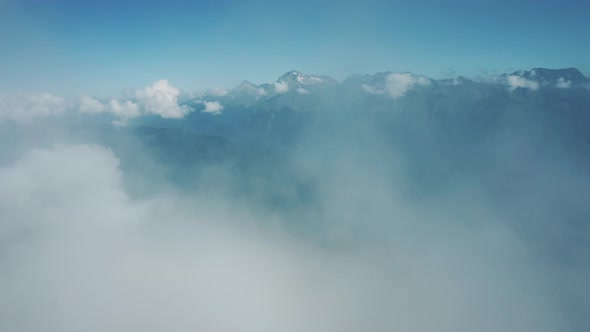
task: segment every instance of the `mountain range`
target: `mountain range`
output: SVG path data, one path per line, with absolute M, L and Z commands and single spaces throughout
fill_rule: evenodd
M 353 75 L 340 82 L 328 76 L 320 75 L 307 75 L 295 70 L 290 71 L 282 75 L 273 83 L 266 83 L 258 85 L 245 80 L 240 85 L 221 94 L 215 90 L 203 93 L 198 97 L 184 103 L 195 107 L 204 100 L 218 100 L 228 104 L 265 103 L 277 99 L 288 99 L 288 96 L 297 96 L 301 99 L 310 98 L 304 96 L 325 94 L 328 92 L 339 95 L 357 96 L 380 95 L 394 99 L 402 98 L 406 93 L 429 87 L 429 92 L 438 92 L 442 90 L 454 90 L 448 87 L 466 86 L 470 87 L 489 88 L 493 87 L 500 88 L 505 87 L 509 90 L 516 90 L 561 89 L 570 88 L 577 89 L 590 88 L 590 79 L 586 77 L 578 70 L 574 68 L 558 69 L 535 68 L 528 71 L 518 71 L 491 77 L 484 81 L 475 81 L 462 76 L 452 79 L 441 79 L 437 80 L 410 73 L 381 72 L 371 75 Z
M 161 161 L 173 168 L 170 172 L 187 185 L 196 165 L 240 165 L 238 169 L 254 182 L 271 184 L 268 198 L 284 197 L 283 202 L 296 202 L 293 192 L 308 192 L 299 180 L 306 178 L 293 171 L 293 158 L 302 152 L 329 149 L 320 153 L 330 154 L 337 150 L 382 148 L 379 154 L 401 157 L 413 190 L 430 192 L 451 185 L 456 177 L 475 177 L 499 193 L 508 191 L 519 182 L 509 182 L 514 175 L 527 173 L 526 166 L 513 162 L 526 156 L 528 163 L 546 164 L 555 159 L 570 163 L 574 168 L 590 169 L 590 80 L 576 69 L 535 69 L 496 76 L 483 82 L 461 77 L 437 80 L 410 73 L 383 72 L 371 75 L 354 75 L 341 82 L 326 76 L 304 74 L 295 70 L 287 72 L 272 83 L 256 85 L 247 81 L 224 93 L 206 93 L 183 103 L 195 109 L 182 119 L 165 119 L 155 116 L 134 119 L 124 131 L 110 129 L 108 135 L 130 135 L 137 138 Z M 218 103 L 223 107 L 216 113 L 204 112 L 206 103 Z M 301 188 L 285 191 L 278 188 Z
M 535 69 L 496 76 L 485 81 L 477 81 L 462 77 L 437 80 L 410 73 L 383 72 L 370 75 L 353 75 L 341 82 L 326 76 L 304 74 L 294 70 L 287 72 L 274 82 L 257 85 L 245 81 L 235 88 L 224 92 L 205 93 L 182 103 L 194 110 L 181 120 L 160 118 L 155 116 L 135 119 L 130 125 L 172 128 L 181 128 L 196 134 L 219 136 L 233 141 L 285 151 L 302 146 L 301 132 L 313 127 L 326 131 L 335 131 L 358 122 L 372 122 L 378 130 L 393 136 L 408 135 L 436 136 L 446 141 L 453 141 L 458 144 L 462 141 L 474 142 L 485 138 L 508 126 L 534 126 L 546 127 L 545 137 L 559 134 L 579 141 L 590 142 L 590 135 L 585 128 L 589 124 L 590 80 L 576 69 Z M 206 103 L 218 104 L 215 112 L 206 112 Z

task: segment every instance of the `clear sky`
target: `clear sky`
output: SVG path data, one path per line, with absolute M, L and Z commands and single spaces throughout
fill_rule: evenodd
M 233 1 L 69 0 L 0 0 L 0 92 L 48 92 L 64 94 L 87 93 L 106 95 L 128 88 L 142 87 L 164 77 L 184 90 L 235 86 L 245 79 L 258 83 L 271 82 L 288 70 L 295 69 L 312 74 L 328 74 L 340 80 L 353 73 L 372 73 L 380 71 L 409 71 L 437 78 L 462 74 L 469 76 L 536 67 L 576 67 L 586 74 L 590 74 L 590 0 L 543 0 L 401 1 L 306 1 Z

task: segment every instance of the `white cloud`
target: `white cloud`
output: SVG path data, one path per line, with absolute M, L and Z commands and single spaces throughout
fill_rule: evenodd
M 383 88 L 379 88 L 371 85 L 363 84 L 362 89 L 372 94 L 387 94 L 394 99 L 402 97 L 412 88 L 417 85 L 425 86 L 431 83 L 430 79 L 420 76 L 414 75 L 410 73 L 391 73 L 386 78 Z
M 0 169 L 0 215 L 0 237 L 3 250 L 0 259 L 0 325 L 3 331 L 38 331 L 77 331 L 87 330 L 96 331 L 159 331 L 163 328 L 179 331 L 340 331 L 362 319 L 342 314 L 368 299 L 365 275 L 357 270 L 363 266 L 357 263 L 354 270 L 336 257 L 326 269 L 326 254 L 318 255 L 315 247 L 303 246 L 288 237 L 256 229 L 254 220 L 236 228 L 224 209 L 218 214 L 210 202 L 190 202 L 195 209 L 186 210 L 174 197 L 161 197 L 146 201 L 135 201 L 124 192 L 118 160 L 111 151 L 98 146 L 74 145 L 31 151 L 15 163 Z M 248 221 L 246 215 L 236 213 L 240 220 Z
M 388 92 L 391 97 L 395 99 L 403 96 L 411 89 L 416 85 L 430 85 L 430 80 L 424 77 L 414 75 L 410 73 L 393 73 L 388 75 L 385 86 L 385 91 Z
M 180 94 L 180 90 L 169 84 L 168 80 L 163 79 L 155 82 L 150 86 L 146 87 L 145 89 L 136 91 L 135 96 L 137 101 L 144 113 L 160 115 L 163 118 L 183 118 L 190 110 L 190 108 L 186 106 L 180 106 L 178 103 L 178 97 Z
M 372 86 L 366 84 L 362 84 L 361 87 L 363 90 L 371 94 L 384 94 L 384 91 Z
M 49 116 L 64 113 L 69 107 L 83 113 L 111 113 L 120 118 L 114 121 L 118 125 L 125 125 L 129 119 L 149 114 L 158 115 L 163 118 L 181 118 L 191 111 L 191 107 L 179 105 L 178 98 L 181 92 L 166 80 L 159 80 L 144 89 L 133 91 L 123 98 L 113 98 L 106 102 L 90 97 L 85 96 L 76 101 L 69 102 L 64 98 L 47 93 L 28 95 L 0 95 L 0 121 L 11 120 L 23 123 L 30 122 L 36 117 Z
M 136 117 L 140 116 L 139 106 L 135 103 L 129 100 L 121 101 L 116 99 L 112 99 L 108 104 L 110 112 L 121 118 L 127 119 Z
M 87 97 L 82 97 L 78 106 L 79 111 L 86 113 L 111 113 L 118 118 L 112 122 L 115 126 L 120 127 L 125 126 L 128 122 L 129 119 L 137 117 L 141 115 L 141 111 L 139 106 L 136 102 L 129 100 L 124 100 L 112 99 L 106 103 L 103 103 L 95 98 Z
M 104 104 L 100 101 L 96 99 L 89 97 L 82 97 L 80 101 L 79 108 L 80 111 L 86 113 L 100 113 L 105 112 L 108 110 L 106 105 Z
M 216 115 L 221 114 L 221 112 L 224 108 L 218 101 L 214 101 L 210 102 L 204 101 L 205 109 L 201 112 L 210 113 Z
M 29 95 L 0 95 L 0 121 L 7 120 L 12 120 L 21 123 L 27 123 L 37 117 L 45 117 L 60 114 L 66 111 L 68 104 L 64 98 L 47 93 L 41 93 L 43 94 Z
M 509 90 L 512 92 L 518 88 L 522 88 L 527 89 L 534 91 L 538 90 L 539 88 L 539 84 L 537 81 L 524 78 L 520 76 L 514 75 L 509 75 L 507 78 L 507 82 L 509 86 Z
M 118 169 L 119 162 L 110 150 L 102 147 L 91 145 L 74 145 L 72 146 L 57 146 L 51 149 L 33 149 L 10 167 L 0 168 L 0 177 L 7 186 L 2 186 L 2 203 L 9 201 L 11 206 L 16 208 L 20 203 L 24 208 L 28 204 L 27 200 L 37 198 L 37 193 L 53 193 L 55 199 L 46 206 L 50 207 L 50 203 L 57 206 L 62 203 L 70 204 L 72 199 L 83 198 L 84 195 L 95 196 L 104 194 L 103 198 L 113 198 L 110 188 L 119 184 L 120 176 Z M 46 176 L 48 171 L 52 173 L 51 177 Z M 69 197 L 71 193 L 76 193 L 75 197 Z M 24 197 L 32 193 L 31 197 Z
M 256 93 L 257 97 L 262 97 L 267 95 L 267 93 L 265 89 L 261 87 L 259 87 L 256 89 Z
M 565 89 L 573 87 L 572 86 L 572 82 L 570 81 L 565 80 L 565 78 L 561 77 L 560 77 L 557 82 L 556 85 L 557 88 L 561 88 Z
M 289 86 L 287 82 L 281 81 L 279 82 L 275 82 L 274 84 L 275 92 L 280 94 L 288 92 L 289 88 Z
M 109 111 L 118 117 L 118 119 L 113 121 L 113 125 L 120 127 L 126 126 L 130 118 L 134 118 L 140 116 L 140 112 L 139 108 L 137 104 L 129 100 L 124 101 L 120 102 L 118 99 L 113 99 L 109 102 L 108 107 Z
M 355 220 L 360 216 L 370 224 L 387 220 L 387 228 L 377 236 L 366 237 L 370 242 L 355 241 L 353 246 L 332 246 L 297 237 L 276 227 L 261 227 L 260 217 L 237 211 L 239 204 L 226 204 L 190 197 L 183 206 L 182 198 L 167 194 L 146 200 L 133 199 L 125 193 L 118 158 L 109 150 L 98 146 L 74 145 L 31 151 L 15 162 L 0 167 L 0 232 L 2 251 L 0 258 L 0 326 L 3 331 L 174 331 L 286 331 L 369 331 L 378 327 L 388 330 L 434 331 L 440 325 L 443 331 L 507 331 L 516 327 L 523 331 L 564 331 L 560 315 L 552 315 L 564 307 L 554 298 L 562 284 L 553 286 L 535 260 L 530 258 L 521 238 L 487 222 L 478 227 L 447 227 L 439 209 L 420 209 L 427 221 L 438 221 L 426 227 L 389 195 L 367 196 L 365 190 L 382 193 L 378 185 L 356 186 L 354 191 L 342 190 L 347 181 L 334 187 L 334 211 L 327 202 L 327 216 L 336 217 L 334 233 L 342 231 L 348 218 Z
M 306 95 L 311 93 L 309 91 L 305 89 L 300 87 L 300 88 L 297 89 L 297 92 L 302 95 Z
M 132 91 L 126 98 L 114 98 L 105 103 L 90 97 L 82 97 L 79 102 L 78 107 L 81 112 L 88 113 L 97 113 L 108 112 L 113 114 L 119 118 L 113 122 L 117 126 L 122 126 L 126 125 L 129 119 L 138 117 L 142 115 L 151 114 L 158 115 L 163 118 L 181 118 L 191 111 L 191 108 L 187 106 L 180 106 L 178 102 L 178 98 L 181 94 L 180 90 L 173 86 L 166 80 L 160 80 L 155 82 L 151 85 L 141 90 Z
M 530 71 L 530 73 L 531 77 L 535 78 L 537 77 L 537 73 L 534 69 Z

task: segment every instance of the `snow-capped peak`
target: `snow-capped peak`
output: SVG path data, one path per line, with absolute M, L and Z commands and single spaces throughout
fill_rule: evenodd
M 280 77 L 276 82 L 283 82 L 297 87 L 317 85 L 328 84 L 337 84 L 337 81 L 331 78 L 326 76 L 312 75 L 307 75 L 295 70 L 291 70 Z

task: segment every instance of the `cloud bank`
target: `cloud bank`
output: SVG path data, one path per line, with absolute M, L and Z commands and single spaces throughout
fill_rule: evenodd
M 432 109 L 431 102 L 399 103 L 358 93 L 360 82 L 344 92 L 351 98 L 335 104 L 331 93 L 324 104 L 306 105 L 300 111 L 281 108 L 283 101 L 297 100 L 297 94 L 272 99 L 281 103 L 244 104 L 242 109 L 217 117 L 197 113 L 185 122 L 161 120 L 157 117 L 175 118 L 185 111 L 177 100 L 179 91 L 162 81 L 117 98 L 101 99 L 82 97 L 70 101 L 50 95 L 22 96 L 9 103 L 0 133 L 0 331 L 127 332 L 132 331 L 319 331 L 441 331 L 527 331 L 543 332 L 583 330 L 587 323 L 590 270 L 586 261 L 590 251 L 586 238 L 588 180 L 582 144 L 564 144 L 584 138 L 583 125 L 571 136 L 570 118 L 582 103 L 565 103 L 573 93 L 555 90 L 555 81 L 540 86 L 560 98 L 558 103 L 538 103 L 537 94 L 515 98 L 507 93 L 507 79 L 499 76 L 488 92 L 473 100 L 443 96 L 453 85 L 424 89 L 424 100 L 443 100 Z M 377 74 L 363 87 L 367 92 L 396 99 L 432 82 L 410 74 Z M 206 113 L 219 114 L 234 101 L 250 103 L 255 99 L 230 96 L 213 101 L 191 100 Z M 146 115 L 158 115 L 117 131 L 107 126 L 114 117 L 117 124 Z M 376 112 L 403 107 L 411 112 Z M 564 123 L 547 114 L 562 115 L 567 111 Z M 499 121 L 489 115 L 506 115 Z
M 381 205 L 392 197 L 375 172 L 342 181 L 338 174 L 346 169 L 341 168 L 321 181 L 325 189 L 332 194 L 326 203 L 327 218 L 341 218 L 345 229 L 348 219 L 364 215 L 371 228 L 379 218 L 390 219 L 389 228 L 380 228 L 379 235 L 405 233 L 383 241 L 375 234 L 355 248 L 339 249 L 296 238 L 280 229 L 260 227 L 260 217 L 241 210 L 233 203 L 196 196 L 186 200 L 170 195 L 143 200 L 132 199 L 124 191 L 118 158 L 109 150 L 96 145 L 63 145 L 52 148 L 33 150 L 0 170 L 0 222 L 3 251 L 0 261 L 0 328 L 7 331 L 159 331 L 163 330 L 242 331 L 356 331 L 400 329 L 410 331 L 504 330 L 535 331 L 554 331 L 563 325 L 554 307 L 547 300 L 550 293 L 541 284 L 525 248 L 504 229 L 496 224 L 478 232 L 462 228 L 440 216 L 418 213 L 399 204 Z M 423 229 L 417 218 L 437 218 L 437 235 Z M 337 238 L 339 227 L 328 226 Z M 342 189 L 349 185 L 355 185 L 353 192 Z M 370 191 L 379 194 L 379 198 L 366 194 Z
M 47 93 L 26 95 L 0 95 L 0 121 L 10 120 L 22 123 L 27 123 L 39 117 L 45 117 L 63 114 L 67 112 L 77 112 L 89 114 L 110 113 L 118 118 L 115 122 L 120 125 L 124 124 L 130 119 L 145 115 L 156 115 L 164 118 L 177 119 L 182 118 L 192 110 L 189 106 L 179 105 L 180 90 L 173 86 L 166 80 L 160 80 L 143 89 L 132 91 L 129 96 L 109 99 L 105 101 L 90 97 L 84 96 L 76 100 L 69 100 L 65 98 Z
M 61 114 L 65 112 L 68 107 L 68 103 L 64 98 L 47 93 L 41 93 L 43 94 L 25 95 L 0 95 L 0 122 L 7 120 L 11 120 L 20 123 L 27 123 L 38 117 L 47 117 Z

